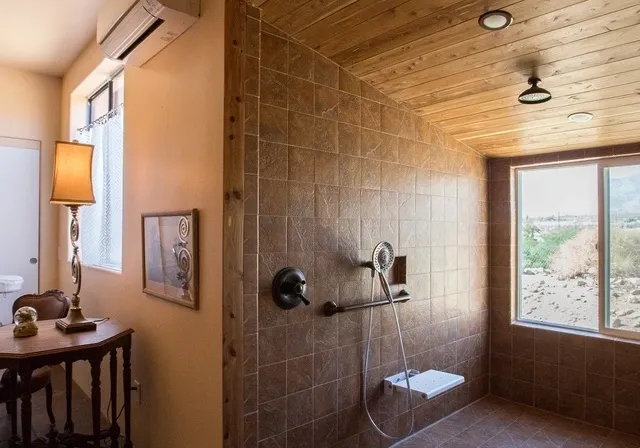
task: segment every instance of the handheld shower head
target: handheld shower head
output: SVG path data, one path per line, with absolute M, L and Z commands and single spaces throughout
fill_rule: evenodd
M 390 270 L 393 265 L 395 257 L 393 246 L 389 242 L 383 241 L 378 244 L 375 248 L 372 255 L 372 261 L 365 264 L 365 266 L 371 269 L 371 300 L 373 303 L 374 295 L 374 290 L 375 274 L 377 273 L 384 293 L 388 300 L 392 310 L 396 325 L 397 334 L 401 350 L 405 379 L 408 391 L 407 397 L 410 416 L 410 427 L 407 433 L 400 437 L 395 437 L 384 432 L 376 423 L 371 415 L 368 406 L 367 379 L 368 375 L 369 359 L 373 327 L 373 308 L 369 308 L 369 328 L 364 357 L 364 373 L 362 385 L 362 396 L 365 397 L 364 406 L 367 415 L 371 423 L 379 434 L 388 439 L 395 440 L 406 437 L 412 433 L 415 419 L 415 414 L 410 381 L 409 380 L 410 376 L 402 336 L 398 314 L 394 302 L 389 283 L 386 277 L 386 273 Z
M 388 242 L 383 241 L 378 244 L 375 248 L 373 252 L 372 261 L 374 270 L 378 273 L 384 275 L 392 267 L 395 258 L 393 246 Z

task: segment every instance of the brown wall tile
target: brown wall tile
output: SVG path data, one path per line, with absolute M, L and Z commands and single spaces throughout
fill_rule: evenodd
M 269 33 L 262 32 L 261 37 L 261 49 L 260 56 L 261 66 L 284 73 L 288 72 L 288 40 Z
M 287 143 L 288 137 L 288 127 L 287 110 L 280 108 L 267 105 L 261 105 L 259 121 L 260 125 L 260 135 L 262 139 L 274 142 Z
M 288 79 L 288 106 L 290 110 L 307 114 L 314 114 L 314 85 L 313 83 L 297 77 L 289 76 Z
M 314 77 L 313 52 L 310 48 L 295 42 L 290 41 L 289 45 L 288 62 L 289 74 L 306 80 L 313 81 Z
M 361 121 L 361 100 L 359 96 L 354 95 L 344 92 L 340 92 L 339 99 L 339 121 L 358 126 L 360 126 Z
M 260 71 L 260 102 L 263 104 L 267 104 L 284 108 L 287 108 L 287 86 L 288 78 L 286 74 L 272 70 L 262 68 Z
M 315 149 L 331 152 L 338 152 L 338 122 L 333 120 L 316 117 L 314 125 L 314 136 L 313 145 Z
M 399 255 L 407 255 L 407 284 L 393 286 L 394 293 L 405 287 L 414 298 L 399 309 L 406 351 L 418 368 L 435 368 L 464 374 L 469 384 L 450 392 L 425 407 L 418 422 L 426 425 L 487 393 L 489 372 L 488 207 L 485 160 L 471 155 L 468 148 L 403 108 L 382 93 L 270 25 L 252 19 L 248 39 L 253 46 L 246 60 L 245 242 L 245 297 L 243 305 L 247 333 L 245 344 L 245 408 L 249 442 L 264 448 L 286 443 L 289 447 L 360 446 L 382 447 L 380 437 L 368 430 L 360 407 L 362 358 L 369 314 L 355 313 L 326 317 L 320 312 L 323 301 L 333 300 L 343 305 L 369 300 L 370 276 L 360 266 L 382 238 L 391 242 Z M 393 317 L 388 309 L 374 312 L 374 338 L 371 345 L 368 399 L 378 398 L 380 380 L 398 371 L 399 353 Z M 278 308 L 270 294 L 272 276 L 287 264 L 299 267 L 306 273 L 311 306 L 287 311 Z M 523 380 L 506 387 L 523 403 L 534 404 L 533 338 L 528 358 L 511 363 L 511 335 L 506 331 L 501 343 L 497 332 L 493 343 L 503 354 L 505 378 L 513 371 Z M 385 427 L 399 428 L 397 396 L 392 403 L 380 402 L 373 412 Z
M 334 88 L 338 88 L 339 84 L 339 68 L 337 64 L 315 52 L 314 55 L 314 81 L 319 84 Z

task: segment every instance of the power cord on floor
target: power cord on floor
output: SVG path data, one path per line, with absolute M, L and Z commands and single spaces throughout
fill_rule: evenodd
M 107 418 L 110 424 L 112 424 L 113 423 L 110 418 L 110 412 L 112 401 L 113 400 L 109 399 L 108 405 L 106 413 L 107 414 Z M 118 421 L 123 411 L 125 406 L 123 404 L 122 406 L 116 417 L 116 421 Z
M 111 446 L 111 441 L 110 439 L 106 439 L 101 441 L 100 447 L 105 448 L 110 448 Z M 124 446 L 124 444 L 125 438 L 122 436 L 118 436 L 119 446 Z

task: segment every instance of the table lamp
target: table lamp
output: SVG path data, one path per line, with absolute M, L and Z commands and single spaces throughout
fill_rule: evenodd
M 70 235 L 73 252 L 71 263 L 72 282 L 76 285 L 76 290 L 72 297 L 71 306 L 66 317 L 56 321 L 56 327 L 66 333 L 96 330 L 96 323 L 85 318 L 80 307 L 81 269 L 78 241 L 80 231 L 78 216 L 78 210 L 79 206 L 95 204 L 92 182 L 92 159 L 94 146 L 75 142 L 56 141 L 52 190 L 50 203 L 68 206 L 71 212 Z

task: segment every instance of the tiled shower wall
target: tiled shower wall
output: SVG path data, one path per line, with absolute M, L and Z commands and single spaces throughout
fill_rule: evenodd
M 490 160 L 490 228 L 491 254 L 490 258 L 491 316 L 491 393 L 506 398 L 602 426 L 640 435 L 640 344 L 585 334 L 554 331 L 511 324 L 515 315 L 515 246 L 512 237 L 512 226 L 515 222 L 515 207 L 512 191 L 512 167 L 543 163 L 584 160 L 592 158 L 640 153 L 638 145 L 574 151 L 536 156 Z
M 371 275 L 359 264 L 370 259 L 373 247 L 381 240 L 391 241 L 399 255 L 407 255 L 407 285 L 393 285 L 396 293 L 404 286 L 412 295 L 410 303 L 397 305 L 410 368 L 444 370 L 465 375 L 466 384 L 416 408 L 416 428 L 422 428 L 488 393 L 489 312 L 488 307 L 488 217 L 486 160 L 436 127 L 399 107 L 396 103 L 320 55 L 259 19 L 259 10 L 249 7 L 247 20 L 246 79 L 245 239 L 244 243 L 245 419 L 245 447 L 379 447 L 388 444 L 373 432 L 360 407 L 364 341 L 367 333 L 368 313 L 355 312 L 326 317 L 321 314 L 323 304 L 330 300 L 346 305 L 370 300 Z M 374 417 L 389 432 L 400 434 L 406 425 L 405 401 L 380 394 L 381 379 L 400 370 L 398 343 L 390 307 L 375 309 L 368 395 Z M 272 277 L 285 266 L 299 267 L 307 276 L 310 304 L 287 312 L 278 308 L 271 297 Z

